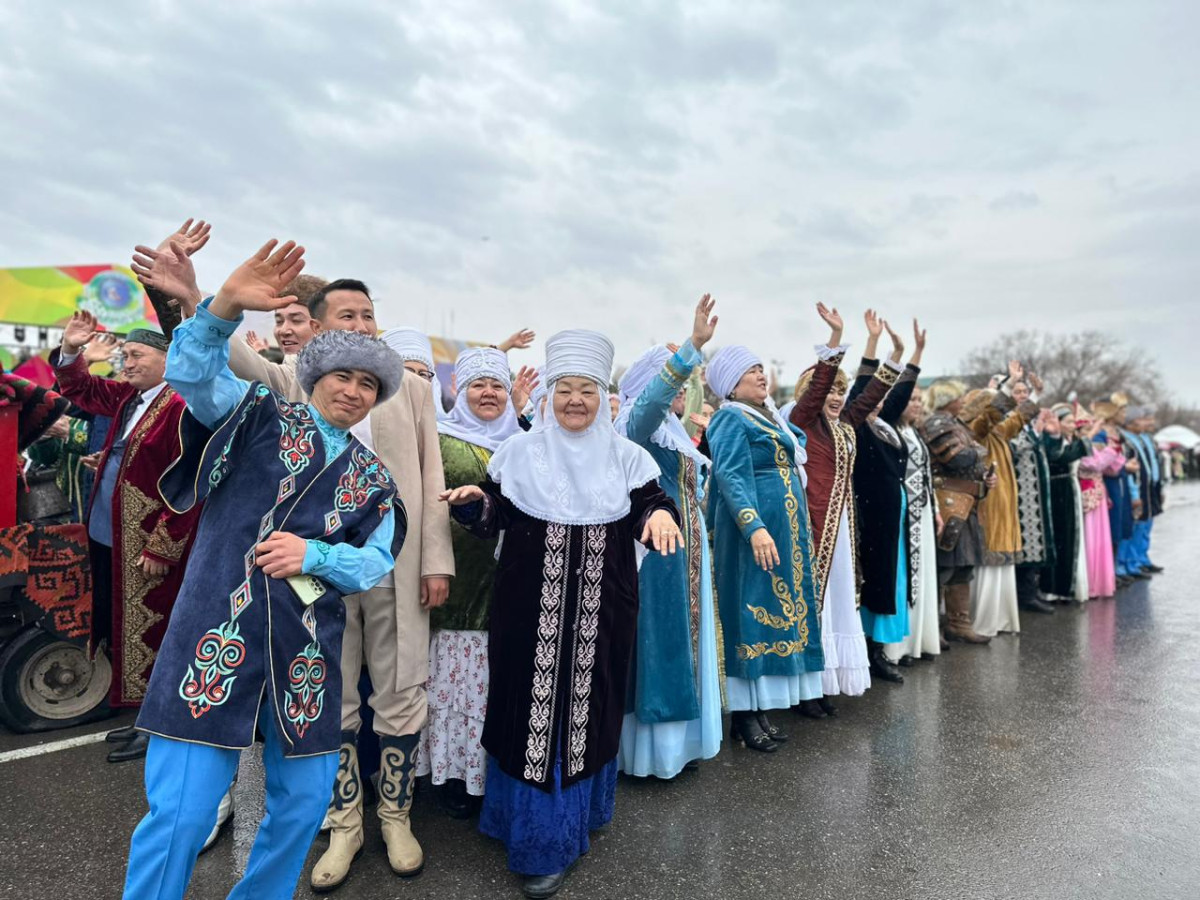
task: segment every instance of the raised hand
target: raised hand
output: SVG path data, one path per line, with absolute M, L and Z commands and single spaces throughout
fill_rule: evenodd
M 829 308 L 819 301 L 816 306 L 817 311 L 822 320 L 834 330 L 840 333 L 844 328 L 844 321 L 836 308 Z
M 1041 378 L 1035 373 L 1031 371 L 1028 374 L 1028 382 L 1032 389 L 1040 395 L 1044 389 L 1044 384 Z
M 888 333 L 893 345 L 893 349 L 890 357 L 895 361 L 899 362 L 904 350 L 904 344 L 903 340 L 898 333 L 893 330 L 885 319 L 882 324 Z
M 466 506 L 481 500 L 485 497 L 482 488 L 476 485 L 467 485 L 455 489 L 443 491 L 439 495 L 439 501 L 447 503 L 452 506 Z
M 194 266 L 185 248 L 177 242 L 171 242 L 166 249 L 152 249 L 144 245 L 137 245 L 130 267 L 141 283 L 149 289 L 156 290 L 174 301 L 173 305 L 181 305 L 190 316 L 202 298 L 197 284 Z
M 527 349 L 536 337 L 536 333 L 532 330 L 528 329 L 523 329 L 516 332 L 499 344 L 498 347 L 503 353 L 513 349 Z
M 514 409 L 518 414 L 523 411 L 539 382 L 539 375 L 535 368 L 528 366 L 522 366 L 513 382 L 510 396 Z
M 698 427 L 701 432 L 706 431 L 711 421 L 711 417 L 700 413 L 692 413 L 689 417 L 691 423 Z
M 257 353 L 260 353 L 269 349 L 270 345 L 266 340 L 257 335 L 255 331 L 251 330 L 246 333 L 244 340 L 249 347 Z
M 716 303 L 707 293 L 700 298 L 695 309 L 692 334 L 690 339 L 694 348 L 699 350 L 712 339 L 716 327 L 718 323 L 718 317 L 711 315 Z
M 1020 362 L 1016 360 L 1011 360 L 1008 364 L 1009 381 L 1016 382 L 1022 380 L 1024 372 L 1024 370 Z
M 213 314 L 225 319 L 235 319 L 244 310 L 273 311 L 297 302 L 295 295 L 279 296 L 280 291 L 304 269 L 303 247 L 290 240 L 280 246 L 277 240 L 271 239 L 258 252 L 232 272 L 214 298 L 211 308 Z
M 654 549 L 664 556 L 675 553 L 677 547 L 682 545 L 682 535 L 671 514 L 665 510 L 659 509 L 654 512 L 647 518 L 640 540 L 645 545 L 648 541 Z
M 877 339 L 881 336 L 884 326 L 883 320 L 881 320 L 873 309 L 868 309 L 864 315 L 864 319 L 868 332 L 869 336 Z
M 61 341 L 61 350 L 64 355 L 77 355 L 97 330 L 99 326 L 98 320 L 92 313 L 85 310 L 78 310 L 71 317 L 64 329 Z
M 111 333 L 101 332 L 95 332 L 83 351 L 83 359 L 90 365 L 109 361 L 116 352 L 123 346 L 123 342 Z
M 1060 437 L 1064 431 L 1061 422 L 1056 414 L 1050 410 L 1043 410 L 1041 414 L 1042 418 L 1042 423 L 1045 433 L 1053 437 Z
M 921 352 L 925 349 L 927 338 L 927 331 L 919 326 L 918 320 L 915 317 L 913 321 L 914 341 L 917 352 Z
M 184 253 L 189 256 L 199 251 L 209 240 L 211 229 L 211 225 L 202 220 L 195 222 L 193 218 L 188 218 L 180 228 L 159 243 L 157 249 L 161 251 L 169 248 L 173 243 L 178 244 Z

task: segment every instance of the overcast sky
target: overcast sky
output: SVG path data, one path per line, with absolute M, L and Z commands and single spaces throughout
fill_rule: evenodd
M 557 2 L 287 3 L 14 3 L 0 5 L 0 185 L 0 267 L 126 261 L 135 242 L 156 242 L 190 214 L 214 222 L 214 241 L 196 258 L 202 282 L 211 287 L 269 236 L 304 242 L 312 274 L 362 277 L 375 291 L 380 322 L 493 341 L 526 324 L 544 337 L 563 327 L 606 330 L 626 363 L 655 340 L 683 339 L 696 297 L 712 291 L 723 319 L 715 343 L 744 342 L 795 377 L 826 333 L 811 308 L 822 299 L 854 319 L 847 338 L 862 347 L 861 310 L 874 305 L 895 321 L 918 315 L 931 331 L 926 372 L 954 370 L 967 349 L 1004 330 L 1100 328 L 1146 347 L 1180 399 L 1200 404 L 1195 366 L 1200 309 L 1200 6 L 1192 0 L 954 2 L 578 3 Z

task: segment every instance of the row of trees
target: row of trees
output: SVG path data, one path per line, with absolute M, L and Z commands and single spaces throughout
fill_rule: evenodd
M 1057 402 L 1074 398 L 1085 404 L 1119 391 L 1128 395 L 1132 402 L 1150 404 L 1156 407 L 1160 427 L 1179 423 L 1200 431 L 1200 409 L 1178 405 L 1172 401 L 1155 362 L 1140 349 L 1128 346 L 1118 338 L 1104 332 L 1086 331 L 1070 334 L 1053 334 L 1030 330 L 1020 330 L 999 336 L 989 344 L 972 350 L 963 360 L 962 367 L 975 387 L 985 385 L 991 374 L 1002 371 L 1008 360 L 1015 359 L 1042 378 L 1046 389 L 1046 399 Z

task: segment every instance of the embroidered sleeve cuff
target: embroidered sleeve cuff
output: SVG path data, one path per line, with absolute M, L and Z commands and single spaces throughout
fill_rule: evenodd
M 689 338 L 673 356 L 669 358 L 660 374 L 667 383 L 678 389 L 688 378 L 693 370 L 702 360 L 701 354 L 694 347 Z
M 893 364 L 891 360 L 887 360 L 884 365 L 875 370 L 874 377 L 881 381 L 889 387 L 895 384 L 899 377 L 901 370 L 898 365 Z
M 231 321 L 217 316 L 208 311 L 209 298 L 200 305 L 196 311 L 195 337 L 202 343 L 215 346 L 228 342 L 243 320 L 243 316 L 239 315 L 237 320 Z
M 754 509 L 747 508 L 739 511 L 737 515 L 737 522 L 743 536 L 748 540 L 752 534 L 761 528 L 765 528 L 765 524 Z
M 820 361 L 833 364 L 840 364 L 851 344 L 846 343 L 835 348 L 822 344 L 815 345 L 814 349 L 817 356 Z
M 332 546 L 324 542 L 315 540 L 306 540 L 307 547 L 302 565 L 302 573 L 320 576 L 328 574 L 332 559 L 334 555 Z

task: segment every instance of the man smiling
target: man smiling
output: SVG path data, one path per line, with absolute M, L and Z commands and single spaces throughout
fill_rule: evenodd
M 408 537 L 393 570 L 370 590 L 345 596 L 346 624 L 342 657 L 342 681 L 357 683 L 364 658 L 373 684 L 374 729 L 380 737 L 382 760 L 379 813 L 390 864 L 395 873 L 409 877 L 422 871 L 424 854 L 409 825 L 417 743 L 427 718 L 426 683 L 429 671 L 429 610 L 445 603 L 454 567 L 448 511 L 437 499 L 445 487 L 433 394 L 426 380 L 405 374 L 396 393 L 372 411 L 351 430 L 354 436 L 378 455 L 395 479 L 408 516 Z M 344 765 L 339 771 L 329 818 L 332 829 L 330 849 L 314 868 L 313 887 L 332 890 L 347 878 L 352 861 L 363 845 L 363 781 L 350 753 L 362 722 L 358 693 L 347 689 L 342 699 L 341 720 Z M 367 285 L 356 279 L 338 279 L 327 284 L 308 300 L 314 330 L 355 332 L 376 338 L 375 307 Z M 302 402 L 308 396 L 293 364 L 273 364 L 236 340 L 229 344 L 229 367 L 236 376 L 263 383 L 291 402 Z M 172 283 L 185 316 L 193 314 L 199 295 L 193 270 L 174 253 L 147 254 L 142 281 Z M 221 318 L 219 307 L 208 311 Z

